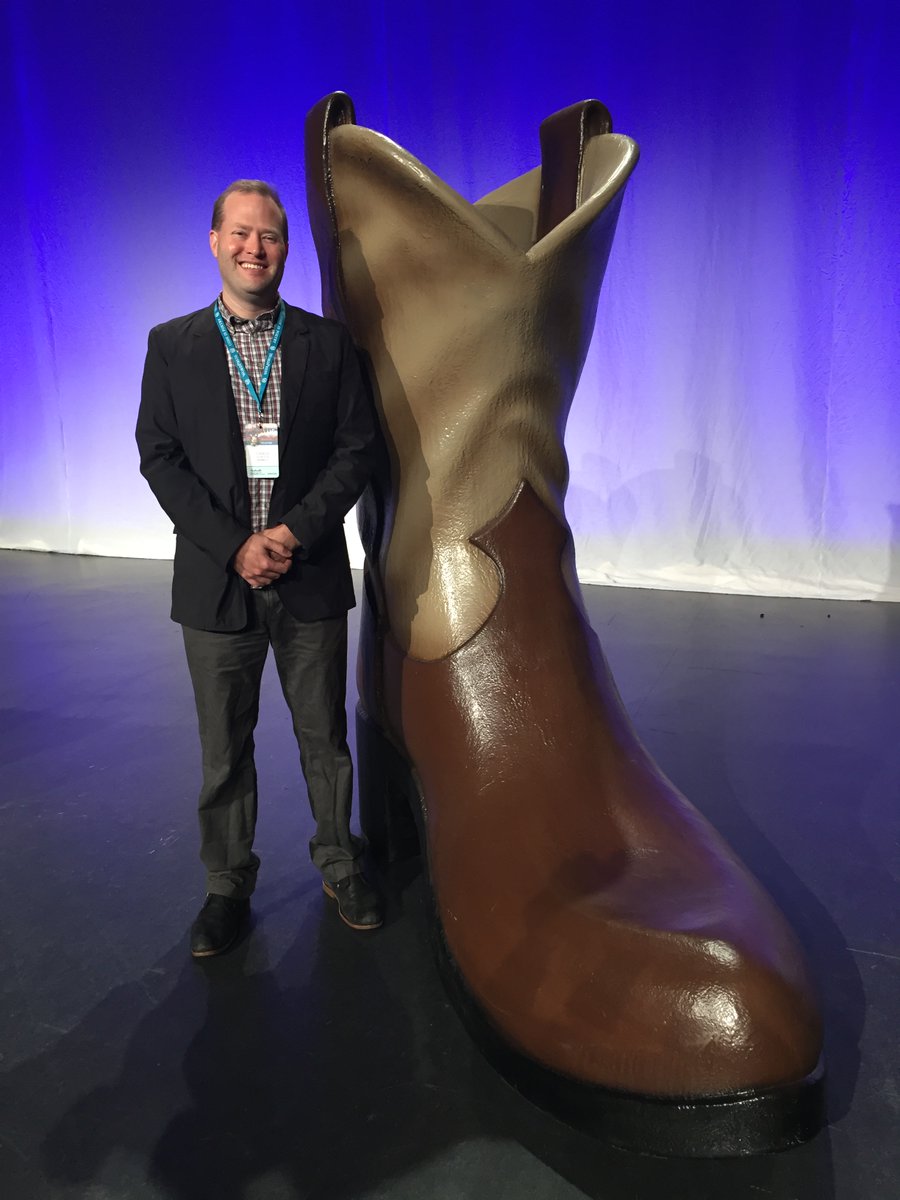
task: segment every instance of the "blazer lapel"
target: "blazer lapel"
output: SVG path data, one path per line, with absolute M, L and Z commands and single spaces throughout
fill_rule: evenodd
M 282 378 L 279 441 L 279 457 L 283 460 L 286 444 L 298 409 L 307 366 L 309 351 L 308 327 L 301 313 L 295 308 L 287 306 L 286 322 L 282 340 Z
M 246 488 L 246 471 L 242 438 L 224 344 L 214 320 L 211 306 L 199 314 L 193 326 L 194 342 L 192 350 L 197 365 L 198 399 L 214 422 L 211 427 L 227 429 L 229 449 L 234 478 L 244 483 L 249 511 L 249 492 Z

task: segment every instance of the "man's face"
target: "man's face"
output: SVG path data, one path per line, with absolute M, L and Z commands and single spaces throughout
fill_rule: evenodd
M 232 192 L 224 201 L 223 218 L 220 228 L 210 232 L 210 248 L 217 261 L 222 280 L 224 300 L 255 311 L 261 311 L 273 304 L 284 270 L 288 247 L 283 238 L 280 212 L 272 200 L 256 193 Z

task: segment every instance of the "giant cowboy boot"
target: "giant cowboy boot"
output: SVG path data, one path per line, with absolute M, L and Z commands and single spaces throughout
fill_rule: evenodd
M 635 736 L 583 610 L 563 504 L 567 473 L 562 431 L 592 333 L 598 294 L 625 185 L 638 157 L 633 141 L 612 133 L 606 109 L 591 101 L 560 112 L 542 124 L 542 166 L 470 205 L 401 147 L 354 122 L 350 99 L 338 93 L 323 100 L 306 119 L 309 208 L 323 273 L 325 308 L 345 321 L 368 358 L 391 463 L 368 497 L 363 531 L 367 560 L 361 645 L 359 737 L 361 816 L 374 848 L 390 853 L 414 829 L 432 891 L 439 956 L 459 1011 L 506 1075 L 541 1104 L 613 1141 L 662 1154 L 735 1154 L 783 1147 L 813 1135 L 822 1120 L 821 1023 L 802 952 L 777 908 L 714 830 L 662 774 Z

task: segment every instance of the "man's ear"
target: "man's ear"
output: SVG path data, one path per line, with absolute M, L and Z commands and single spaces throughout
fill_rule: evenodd
M 214 229 L 209 232 L 209 243 L 211 252 L 217 259 L 218 239 L 218 232 Z

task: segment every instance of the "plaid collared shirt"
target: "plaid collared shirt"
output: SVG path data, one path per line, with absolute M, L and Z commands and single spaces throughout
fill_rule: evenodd
M 248 320 L 231 313 L 220 296 L 218 300 L 219 310 L 228 325 L 238 352 L 254 385 L 258 389 L 270 343 L 278 307 L 261 314 L 255 319 Z M 226 353 L 239 424 L 242 430 L 246 425 L 258 422 L 280 424 L 280 415 L 282 372 L 282 354 L 280 344 L 276 351 L 264 398 L 261 419 L 255 401 L 241 379 L 230 353 Z M 267 526 L 269 506 L 274 480 L 262 478 L 248 479 L 253 532 L 259 532 Z

